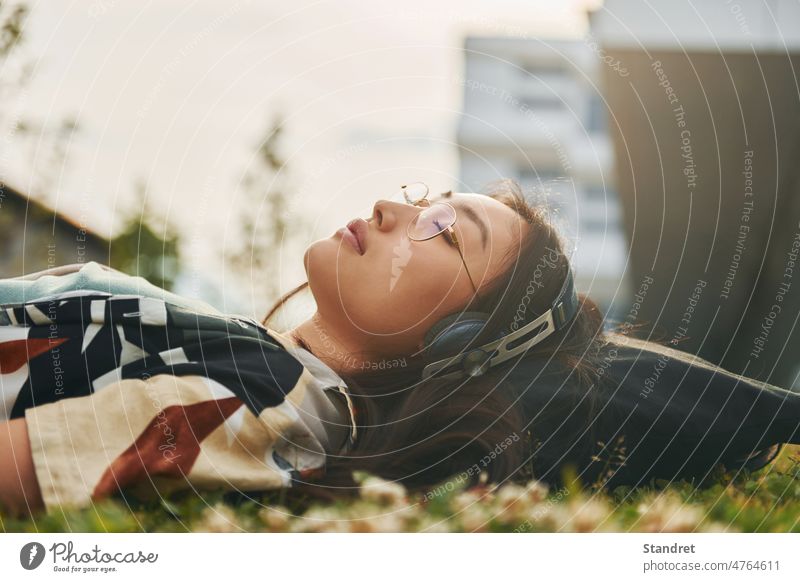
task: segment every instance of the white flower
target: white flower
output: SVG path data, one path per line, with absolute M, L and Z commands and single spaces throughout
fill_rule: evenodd
M 572 516 L 567 526 L 574 531 L 579 532 L 591 532 L 608 528 L 607 523 L 608 518 L 611 513 L 610 509 L 606 503 L 602 502 L 595 498 L 590 498 L 584 501 L 580 500 L 571 504 L 570 507 L 573 511 Z
M 463 527 L 466 531 L 475 532 L 481 532 L 488 531 L 491 516 L 483 504 L 475 504 L 461 512 L 459 516 Z
M 202 532 L 238 532 L 243 530 L 238 525 L 237 519 L 233 511 L 227 506 L 221 503 L 218 503 L 211 507 L 206 507 L 203 511 L 199 521 L 193 526 L 193 531 Z
M 345 532 L 349 531 L 348 519 L 339 511 L 331 507 L 313 507 L 306 512 L 303 516 L 297 518 L 291 522 L 290 531 L 295 532 Z
M 405 531 L 405 522 L 402 517 L 394 513 L 384 513 L 375 515 L 352 519 L 349 524 L 349 532 L 356 533 L 368 533 L 401 532 Z
M 652 500 L 644 500 L 637 509 L 641 516 L 638 524 L 641 531 L 654 532 L 694 532 L 704 516 L 699 509 L 683 502 L 675 493 L 669 492 L 656 495 Z
M 548 485 L 536 480 L 531 480 L 526 486 L 526 492 L 528 497 L 532 502 L 536 503 L 546 500 L 549 490 Z
M 378 477 L 373 476 L 365 479 L 361 485 L 360 494 L 362 499 L 374 502 L 384 506 L 395 505 L 405 502 L 406 498 L 406 489 L 399 483 L 387 481 Z
M 494 506 L 497 520 L 501 523 L 507 524 L 524 522 L 533 505 L 528 497 L 526 488 L 516 484 L 510 483 L 501 487 L 496 494 Z
M 287 526 L 290 522 L 291 514 L 288 509 L 280 506 L 276 506 L 274 507 L 266 507 L 259 510 L 258 515 L 262 522 L 268 527 L 270 531 L 285 531 Z
M 481 503 L 483 500 L 482 496 L 473 491 L 462 491 L 455 495 L 450 501 L 449 505 L 454 512 L 460 512 L 477 503 Z

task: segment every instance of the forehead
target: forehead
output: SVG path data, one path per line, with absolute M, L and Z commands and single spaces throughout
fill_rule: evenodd
M 474 193 L 454 193 L 449 196 L 450 200 L 471 205 L 477 211 L 483 211 L 492 216 L 504 216 L 508 221 L 517 215 L 514 210 L 502 203 L 488 196 Z
M 488 225 L 493 239 L 497 237 L 504 238 L 519 235 L 524 222 L 515 210 L 504 204 L 488 196 L 474 193 L 454 193 L 447 197 L 437 196 L 436 199 L 449 201 L 457 208 L 461 205 L 467 206 L 474 210 Z
M 462 230 L 467 236 L 464 242 L 467 249 L 468 259 L 473 267 L 478 267 L 481 273 L 480 278 L 492 278 L 501 266 L 501 260 L 511 248 L 516 247 L 529 226 L 516 211 L 503 203 L 484 195 L 472 193 L 453 193 L 448 197 L 437 197 L 438 200 L 447 200 L 457 208 L 467 206 L 472 209 L 480 220 L 486 224 L 488 232 L 487 242 L 485 250 L 481 243 L 481 236 L 478 229 L 469 218 L 459 218 Z

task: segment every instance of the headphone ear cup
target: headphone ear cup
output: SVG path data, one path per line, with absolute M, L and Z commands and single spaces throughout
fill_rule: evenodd
M 458 315 L 450 315 L 438 321 L 429 329 L 424 338 L 424 350 L 426 351 L 433 345 L 435 338 L 441 334 L 446 329 L 458 320 Z
M 424 360 L 433 361 L 453 356 L 461 351 L 481 332 L 489 318 L 487 313 L 474 311 L 454 314 L 446 317 L 434 324 L 426 334 L 424 341 Z

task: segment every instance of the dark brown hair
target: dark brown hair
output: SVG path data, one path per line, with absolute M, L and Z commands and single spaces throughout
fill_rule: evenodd
M 397 355 L 407 363 L 403 367 L 341 375 L 348 386 L 356 408 L 359 437 L 354 448 L 345 455 L 330 457 L 323 477 L 303 487 L 330 496 L 354 492 L 353 471 L 362 471 L 400 482 L 411 490 L 425 490 L 457 475 L 475 485 L 480 471 L 486 471 L 489 483 L 528 479 L 533 476 L 554 483 L 561 483 L 560 467 L 571 461 L 591 457 L 590 445 L 575 445 L 596 404 L 594 393 L 588 388 L 598 382 L 597 360 L 603 340 L 603 314 L 587 295 L 579 294 L 579 313 L 563 330 L 557 331 L 522 355 L 527 364 L 537 360 L 560 372 L 560 381 L 569 381 L 581 397 L 569 411 L 552 407 L 543 418 L 526 404 L 527 392 L 536 390 L 535 374 L 521 374 L 525 381 L 509 376 L 518 366 L 520 357 L 488 370 L 483 376 L 452 381 L 435 378 L 421 381 L 422 355 Z M 515 325 L 521 326 L 549 309 L 560 289 L 570 265 L 558 230 L 550 223 L 546 209 L 528 204 L 517 182 L 504 180 L 491 184 L 486 194 L 512 208 L 533 227 L 504 260 L 502 273 L 462 310 L 482 311 L 491 315 L 483 331 L 472 343 L 476 346 L 492 340 Z M 572 431 L 561 436 L 562 446 L 543 447 L 536 445 L 567 417 L 573 415 Z M 265 325 L 291 297 L 308 286 L 306 282 L 283 296 L 262 321 Z M 590 433 L 584 442 L 593 440 Z

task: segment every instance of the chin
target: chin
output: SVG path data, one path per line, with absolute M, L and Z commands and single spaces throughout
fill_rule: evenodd
M 336 265 L 336 254 L 337 250 L 336 246 L 331 239 L 319 239 L 308 246 L 305 251 L 303 260 L 306 273 L 308 278 L 321 276 L 322 271 L 329 269 L 331 265 Z
M 305 250 L 303 257 L 303 264 L 307 279 L 309 277 L 310 267 L 310 263 L 313 249 L 316 243 L 311 243 Z
M 304 254 L 303 261 L 307 279 L 312 285 L 318 280 L 324 280 L 329 278 L 326 273 L 326 268 L 329 268 L 331 261 L 331 252 L 326 252 L 325 245 L 325 239 L 311 243 L 306 249 Z
M 342 255 L 347 250 L 339 248 L 339 241 L 332 239 L 321 239 L 311 244 L 304 253 L 304 265 L 308 282 L 315 297 L 325 297 L 338 298 L 339 293 L 338 288 L 343 286 L 348 279 L 347 270 Z M 346 289 L 341 289 L 342 293 Z

